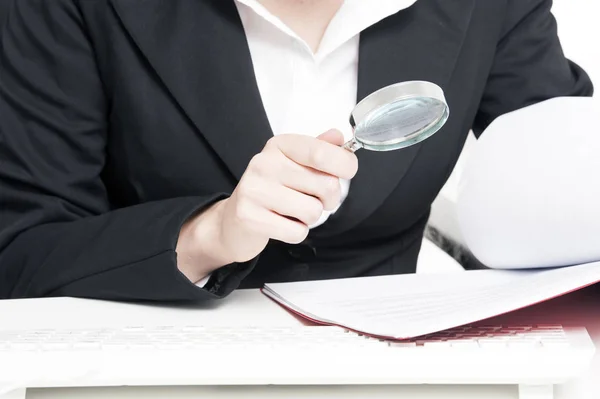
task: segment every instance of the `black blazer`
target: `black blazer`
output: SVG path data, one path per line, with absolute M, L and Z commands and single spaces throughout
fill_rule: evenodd
M 258 287 L 265 282 L 332 278 L 413 272 L 430 206 L 451 172 L 470 128 L 478 134 L 499 115 L 551 97 L 591 95 L 592 86 L 584 71 L 563 57 L 549 0 L 419 0 L 415 5 L 374 25 L 361 35 L 358 92 L 359 99 L 388 84 L 410 80 L 430 80 L 444 88 L 452 113 L 446 127 L 425 143 L 400 151 L 386 153 L 358 152 L 360 169 L 344 205 L 326 224 L 313 230 L 305 243 L 294 247 L 272 241 L 260 257 L 246 264 L 229 265 L 217 271 L 205 289 L 198 288 L 177 271 L 175 247 L 181 225 L 190 216 L 231 193 L 252 156 L 260 151 L 272 133 L 263 109 L 243 28 L 232 0 L 5 0 L 9 7 L 0 45 L 0 297 L 74 296 L 126 300 L 200 300 L 223 297 L 238 287 Z

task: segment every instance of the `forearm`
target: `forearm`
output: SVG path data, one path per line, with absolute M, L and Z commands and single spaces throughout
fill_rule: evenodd
M 219 198 L 182 198 L 148 203 L 70 222 L 54 223 L 33 227 L 21 233 L 0 251 L 0 297 L 12 298 L 52 296 L 69 296 L 121 300 L 201 300 L 220 297 L 228 294 L 234 287 L 221 284 L 221 289 L 213 292 L 196 287 L 178 267 L 176 248 L 181 227 L 190 216 L 199 212 Z M 248 272 L 241 265 L 237 273 Z

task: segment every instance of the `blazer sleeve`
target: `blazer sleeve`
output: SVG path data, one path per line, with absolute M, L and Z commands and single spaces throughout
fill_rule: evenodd
M 583 69 L 565 57 L 557 33 L 557 23 L 551 12 L 553 0 L 508 0 L 507 4 L 504 27 L 498 42 L 495 58 L 472 129 L 476 136 L 480 136 L 487 126 L 496 118 L 504 114 L 551 98 L 567 96 L 574 97 L 593 95 L 593 84 Z
M 178 271 L 175 249 L 181 225 L 193 215 L 226 195 L 217 193 L 211 196 L 176 198 L 119 209 L 111 209 L 101 175 L 105 162 L 109 109 L 95 62 L 92 46 L 86 36 L 85 25 L 77 6 L 72 0 L 13 0 L 0 35 L 0 298 L 67 296 L 120 300 L 203 300 L 223 297 L 235 289 L 252 268 L 255 262 L 225 266 L 214 274 L 205 288 L 199 288 Z

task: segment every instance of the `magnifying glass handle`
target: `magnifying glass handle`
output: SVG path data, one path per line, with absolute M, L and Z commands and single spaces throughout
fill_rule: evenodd
M 353 153 L 357 151 L 359 149 L 363 147 L 353 138 L 353 139 L 345 143 L 342 147 L 343 148 Z

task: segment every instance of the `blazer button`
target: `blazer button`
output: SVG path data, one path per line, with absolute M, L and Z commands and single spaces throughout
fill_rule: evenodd
M 293 259 L 306 261 L 311 260 L 315 258 L 317 252 L 315 247 L 304 244 L 301 244 L 292 246 L 288 249 L 288 253 Z

